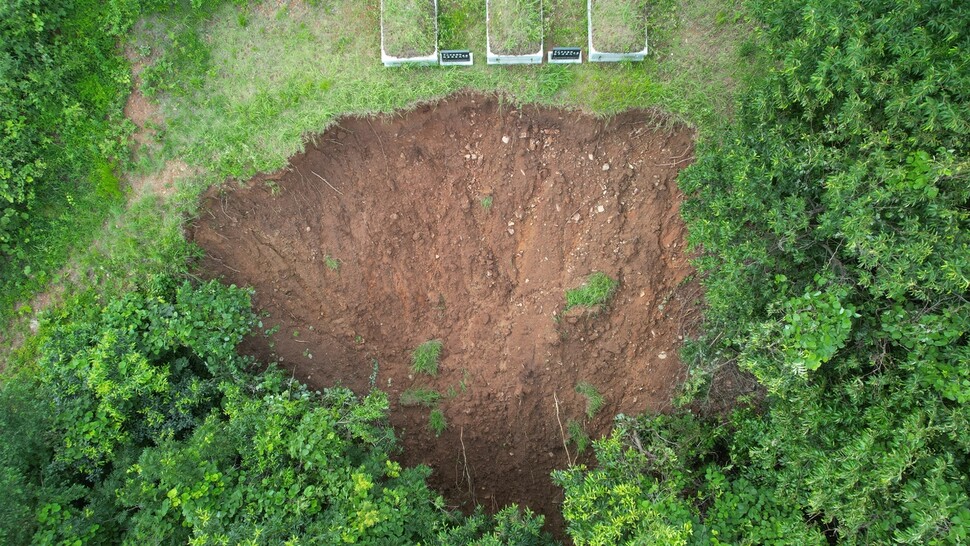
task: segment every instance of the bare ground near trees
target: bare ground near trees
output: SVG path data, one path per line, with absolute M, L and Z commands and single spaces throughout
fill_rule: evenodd
M 263 330 L 279 330 L 251 338 L 243 348 L 264 361 L 276 361 L 315 388 L 340 384 L 361 392 L 374 386 L 391 393 L 391 422 L 402 440 L 404 464 L 427 464 L 435 471 L 429 481 L 453 504 L 482 504 L 489 510 L 517 502 L 545 514 L 553 530 L 561 533 L 561 491 L 550 482 L 550 470 L 590 459 L 566 438 L 569 420 L 577 422 L 594 438 L 608 433 L 614 415 L 666 410 L 684 369 L 677 356 L 682 339 L 699 321 L 700 290 L 683 250 L 685 229 L 678 212 L 682 197 L 675 184 L 676 174 L 693 158 L 693 132 L 647 112 L 628 112 L 606 121 L 580 113 L 538 107 L 512 108 L 493 96 L 461 95 L 399 115 L 375 119 L 345 118 L 317 138 L 283 170 L 232 188 L 211 189 L 189 236 L 207 251 L 200 268 L 205 276 L 256 287 L 255 306 L 267 314 Z M 579 286 L 595 270 L 619 280 L 618 292 L 606 309 L 564 311 L 563 290 Z M 428 428 L 429 408 L 399 406 L 400 393 L 415 386 L 437 390 L 448 428 L 438 437 Z M 410 352 L 430 338 L 444 341 L 439 375 L 433 378 L 411 372 Z M 574 390 L 579 382 L 590 382 L 605 398 L 605 406 L 591 420 L 585 417 L 585 398 Z

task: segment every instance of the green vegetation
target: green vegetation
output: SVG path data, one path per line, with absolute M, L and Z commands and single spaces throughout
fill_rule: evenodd
M 488 6 L 488 33 L 490 40 L 491 51 L 496 54 L 510 55 L 525 54 L 533 54 L 539 51 L 542 46 L 543 30 L 543 21 L 542 0 L 487 0 Z
M 571 419 L 567 421 L 566 430 L 569 440 L 576 446 L 577 454 L 580 455 L 584 453 L 590 446 L 591 440 L 580 422 Z
M 6 501 L 0 505 L 0 541 L 6 544 L 145 543 L 289 543 L 442 544 L 495 543 L 499 538 L 533 544 L 549 543 L 541 534 L 542 517 L 510 507 L 492 519 L 477 513 L 469 518 L 445 509 L 443 500 L 426 487 L 427 467 L 405 469 L 390 459 L 395 437 L 386 423 L 387 396 L 377 390 L 360 399 L 347 389 L 334 388 L 315 393 L 276 370 L 252 375 L 253 361 L 236 355 L 235 347 L 257 322 L 249 307 L 250 292 L 212 282 L 196 285 L 167 278 L 156 287 L 133 291 L 100 307 L 91 292 L 72 298 L 45 322 L 40 336 L 20 352 L 19 366 L 0 384 L 0 488 Z
M 486 211 L 490 210 L 492 206 L 493 202 L 493 196 L 489 195 L 480 198 L 480 204 L 482 208 Z
M 587 401 L 586 406 L 586 414 L 589 419 L 595 418 L 595 416 L 603 406 L 605 402 L 603 395 L 591 384 L 587 382 L 579 382 L 575 388 L 576 392 L 586 397 Z
M 397 57 L 404 57 L 427 56 L 434 53 L 436 46 L 436 16 L 434 0 L 382 0 L 382 9 L 381 22 L 383 26 L 383 41 L 385 53 Z
M 403 469 L 388 458 L 395 444 L 386 423 L 387 398 L 377 391 L 360 398 L 341 388 L 315 392 L 273 370 L 258 375 L 234 347 L 259 321 L 249 310 L 249 292 L 213 283 L 186 282 L 189 262 L 197 253 L 181 234 L 207 185 L 275 169 L 339 115 L 387 112 L 464 89 L 496 91 L 511 101 L 571 106 L 609 115 L 632 107 L 661 108 L 699 128 L 697 161 L 678 181 L 688 200 L 682 208 L 705 286 L 705 334 L 684 349 L 691 373 L 680 400 L 702 406 L 710 399 L 735 408 L 723 416 L 618 417 L 613 434 L 593 443 L 598 464 L 557 471 L 570 538 L 582 544 L 963 544 L 970 533 L 969 360 L 970 198 L 969 13 L 960 2 L 659 0 L 645 16 L 656 55 L 642 63 L 612 66 L 384 70 L 379 64 L 376 2 L 292 2 L 22 1 L 0 5 L 0 316 L 18 332 L 35 313 L 28 301 L 49 288 L 64 299 L 5 361 L 0 396 L 0 543 L 329 543 L 542 544 L 541 517 L 511 506 L 493 516 L 452 514 L 425 484 L 426 468 Z M 121 117 L 131 79 L 125 51 L 141 66 L 142 91 L 160 106 L 160 119 L 134 159 L 127 159 L 131 124 Z M 485 43 L 482 0 L 442 0 L 441 41 L 451 48 Z M 119 182 L 132 174 L 156 175 L 175 158 L 196 170 L 173 197 L 126 201 Z M 585 44 L 584 11 L 563 0 L 547 0 L 551 40 L 560 45 Z M 717 379 L 726 370 L 757 385 L 755 396 L 738 397 Z M 526 29 L 503 24 L 501 31 L 537 39 L 534 20 Z M 568 422 L 569 437 L 578 448 L 586 435 L 579 423 Z M 566 306 L 604 304 L 582 295 L 593 279 Z
M 337 259 L 329 255 L 328 254 L 324 259 L 325 266 L 332 271 L 338 271 L 340 267 L 340 261 Z
M 434 408 L 429 415 L 429 427 L 436 437 L 441 435 L 447 427 L 447 423 L 445 419 L 443 411 L 439 408 Z
M 638 52 L 645 48 L 647 35 L 646 17 L 648 2 L 644 0 L 592 0 L 591 18 L 593 33 L 593 45 L 597 51 L 615 53 Z
M 440 401 L 441 397 L 440 393 L 435 390 L 421 387 L 412 387 L 402 392 L 400 396 L 400 402 L 402 406 L 408 407 L 421 405 L 429 408 L 434 407 Z
M 439 360 L 443 345 L 441 340 L 429 340 L 418 346 L 412 354 L 412 370 L 415 374 L 420 373 L 432 376 L 437 376 L 438 372 Z
M 564 513 L 577 544 L 616 542 L 703 544 L 828 544 L 962 544 L 970 533 L 970 439 L 965 432 L 970 413 L 970 352 L 968 348 L 970 267 L 970 161 L 970 79 L 968 50 L 955 44 L 967 42 L 970 12 L 951 2 L 924 4 L 873 1 L 784 3 L 756 0 L 747 5 L 763 27 L 764 49 L 778 64 L 742 94 L 734 122 L 699 146 L 697 162 L 680 177 L 680 186 L 689 197 L 683 209 L 706 289 L 705 336 L 688 344 L 683 356 L 692 365 L 683 400 L 732 399 L 737 395 L 715 377 L 734 366 L 757 382 L 760 396 L 739 398 L 727 423 L 682 415 L 621 421 L 613 437 L 596 443 L 599 467 L 556 474 L 567 491 Z
M 600 272 L 594 272 L 587 279 L 581 287 L 565 291 L 566 309 L 567 310 L 577 306 L 581 306 L 590 308 L 606 304 L 614 294 L 619 282 L 615 280 L 604 273 Z

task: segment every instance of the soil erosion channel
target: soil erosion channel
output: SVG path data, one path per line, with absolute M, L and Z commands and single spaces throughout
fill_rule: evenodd
M 683 250 L 685 229 L 678 213 L 681 197 L 674 178 L 692 155 L 692 132 L 682 127 L 657 129 L 657 119 L 645 112 L 628 112 L 605 122 L 580 113 L 533 107 L 511 108 L 494 97 L 462 95 L 400 115 L 373 119 L 346 118 L 318 137 L 281 172 L 259 177 L 237 189 L 211 190 L 190 236 L 205 249 L 204 275 L 256 288 L 255 306 L 270 315 L 264 327 L 281 326 L 272 336 L 253 336 L 244 348 L 264 361 L 277 361 L 315 388 L 340 384 L 364 393 L 374 385 L 390 394 L 390 420 L 402 440 L 404 464 L 427 464 L 434 470 L 430 482 L 454 504 L 480 503 L 490 510 L 515 502 L 544 514 L 554 530 L 561 531 L 561 491 L 552 484 L 549 473 L 568 464 L 564 441 L 572 421 L 594 439 L 608 432 L 614 415 L 666 409 L 683 369 L 676 356 L 681 338 L 697 320 L 699 292 Z M 605 309 L 565 309 L 564 291 L 579 286 L 596 270 L 620 281 L 617 293 Z M 429 407 L 400 405 L 401 393 L 414 388 L 434 389 L 448 426 L 438 437 L 429 429 Z M 411 372 L 411 352 L 432 338 L 443 341 L 438 377 Z M 586 417 L 586 397 L 575 391 L 580 382 L 591 383 L 606 401 L 592 419 Z M 576 460 L 576 443 L 569 443 L 569 454 Z M 578 461 L 592 459 L 588 449 Z

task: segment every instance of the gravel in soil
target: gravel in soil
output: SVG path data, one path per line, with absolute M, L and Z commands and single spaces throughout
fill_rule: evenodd
M 248 339 L 243 349 L 265 361 L 276 361 L 315 388 L 341 384 L 362 393 L 375 386 L 391 394 L 391 421 L 401 439 L 403 464 L 428 464 L 434 471 L 430 481 L 453 504 L 468 509 L 476 502 L 493 511 L 512 502 L 545 514 L 551 530 L 562 537 L 561 491 L 551 483 L 550 472 L 569 464 L 562 431 L 575 420 L 594 438 L 608 434 L 614 414 L 665 410 L 685 370 L 677 357 L 681 340 L 698 321 L 700 292 L 683 249 L 685 229 L 678 212 L 682 197 L 675 184 L 676 174 L 693 156 L 693 133 L 646 112 L 629 112 L 604 121 L 576 112 L 537 107 L 512 108 L 497 97 L 465 94 L 397 115 L 378 118 L 345 118 L 314 139 L 280 172 L 261 176 L 235 188 L 210 189 L 189 236 L 207 252 L 200 266 L 203 276 L 256 288 L 255 305 L 270 316 L 262 321 L 277 332 Z M 612 301 L 601 308 L 565 310 L 564 292 L 599 270 L 620 282 Z M 400 405 L 401 393 L 416 388 L 437 391 L 446 427 L 439 437 L 429 426 L 429 407 Z M 443 342 L 437 377 L 411 372 L 411 354 L 421 343 L 434 339 Z M 586 398 L 575 390 L 580 382 L 590 383 L 604 398 L 603 408 L 591 419 L 586 416 Z M 590 449 L 577 462 L 593 462 Z

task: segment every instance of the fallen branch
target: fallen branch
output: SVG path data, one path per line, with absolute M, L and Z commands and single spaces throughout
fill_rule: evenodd
M 310 172 L 319 178 L 338 194 L 342 196 L 343 196 L 342 192 L 341 192 L 320 175 L 317 173 L 311 170 Z
M 573 466 L 574 462 L 570 454 L 566 437 L 564 429 L 561 421 L 559 407 L 559 403 L 558 398 L 556 393 L 554 391 L 554 396 L 557 420 L 560 428 L 564 447 L 567 457 L 567 461 L 569 466 Z

